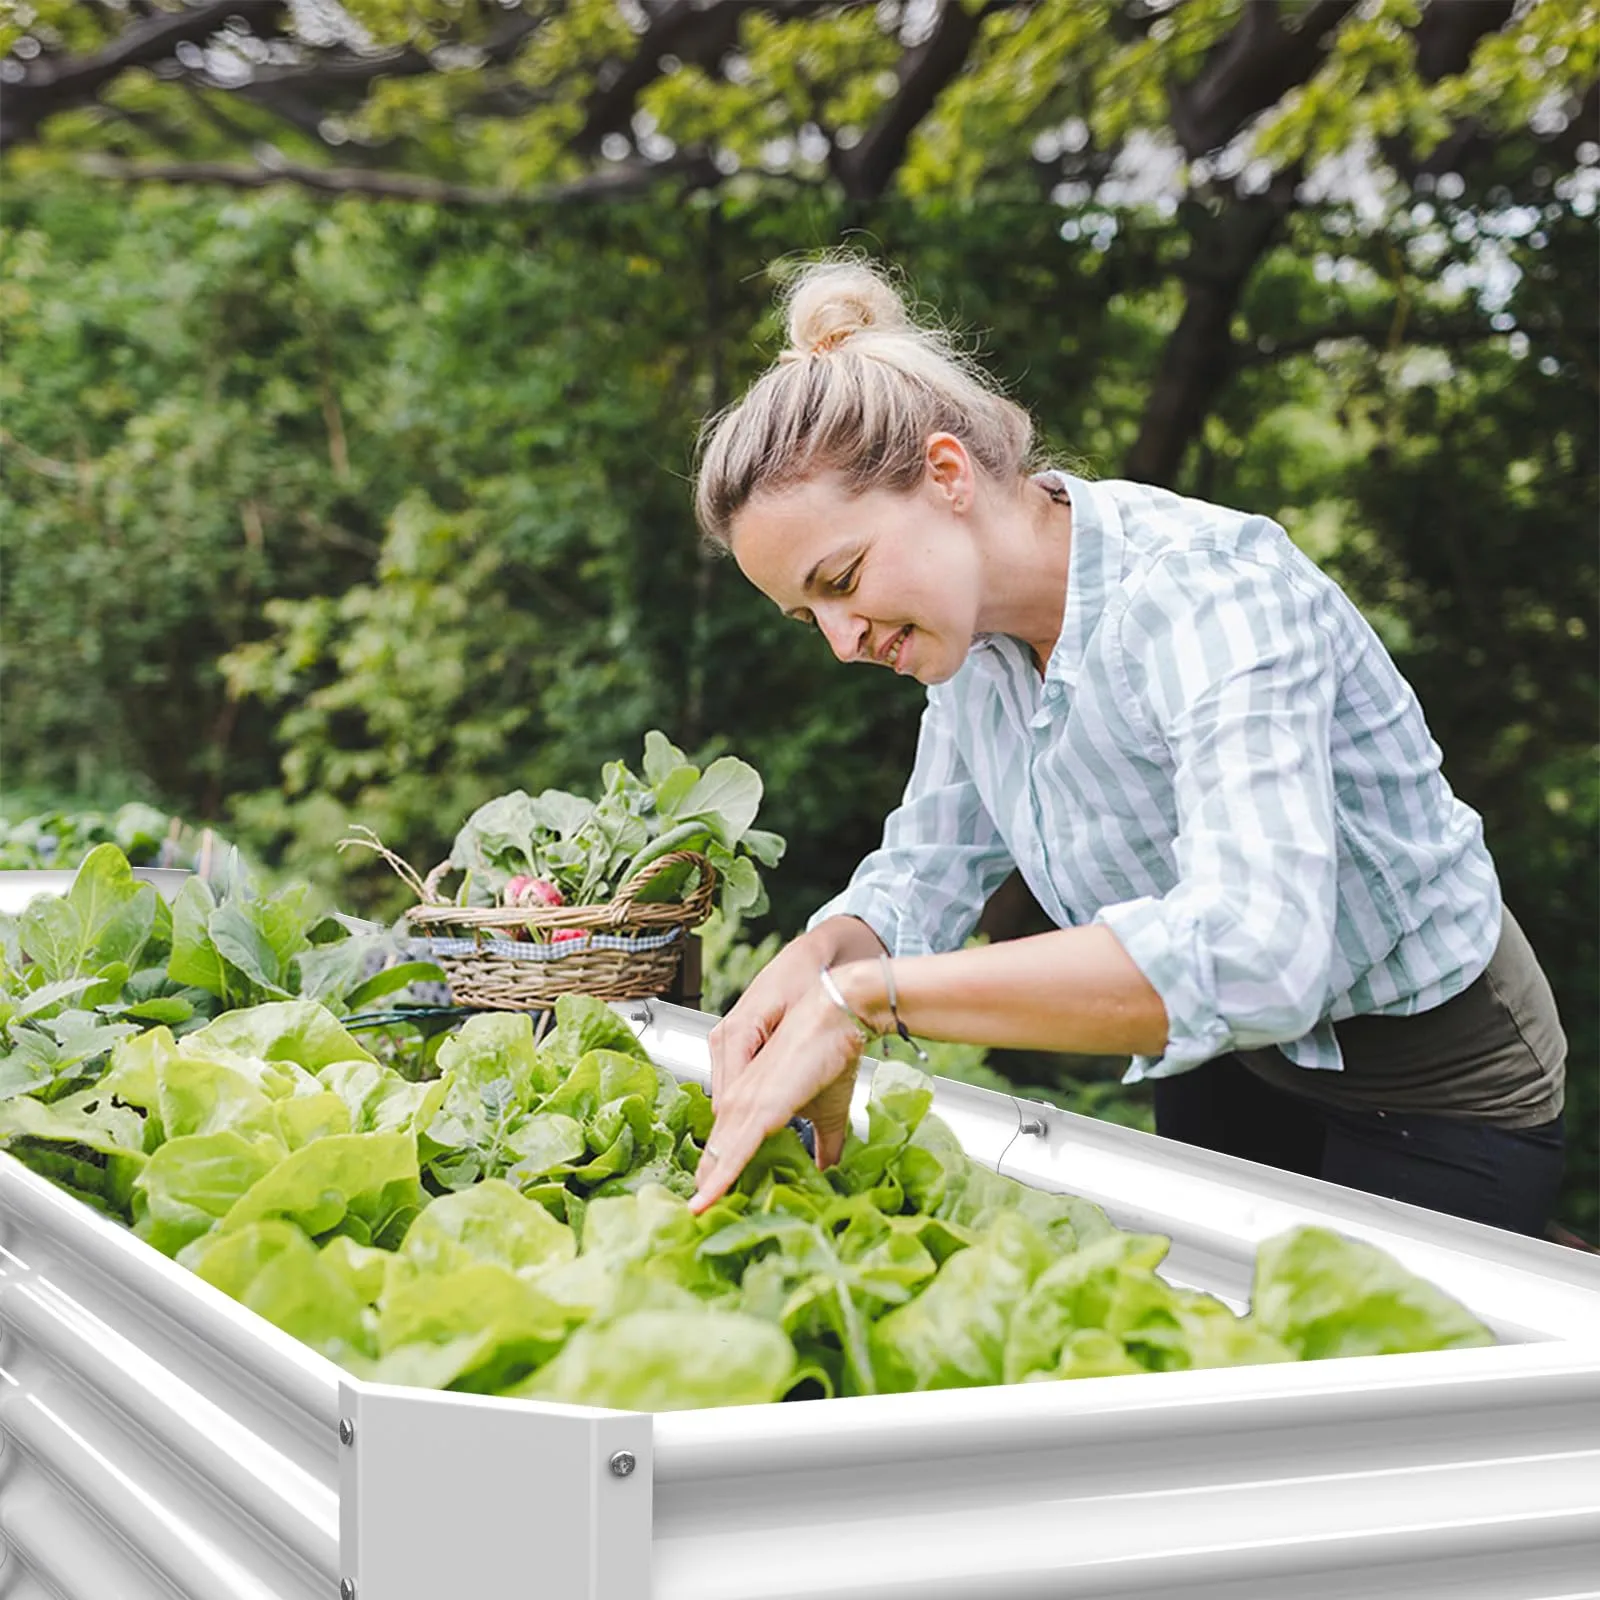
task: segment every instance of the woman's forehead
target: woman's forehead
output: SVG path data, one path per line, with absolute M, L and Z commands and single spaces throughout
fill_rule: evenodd
M 731 520 L 731 549 L 739 565 L 753 580 L 766 587 L 765 579 L 788 582 L 799 589 L 815 564 L 824 560 L 833 548 L 858 538 L 865 525 L 860 497 L 848 495 L 838 483 L 814 479 L 754 495 Z

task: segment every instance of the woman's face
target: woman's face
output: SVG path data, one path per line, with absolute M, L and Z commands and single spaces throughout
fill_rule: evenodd
M 981 572 L 970 523 L 958 510 L 970 497 L 970 487 L 930 471 L 916 490 L 906 493 L 877 490 L 851 495 L 832 472 L 779 492 L 755 495 L 732 521 L 731 549 L 743 574 L 788 615 L 820 629 L 840 661 L 880 665 L 929 685 L 946 681 L 962 666 L 978 629 Z

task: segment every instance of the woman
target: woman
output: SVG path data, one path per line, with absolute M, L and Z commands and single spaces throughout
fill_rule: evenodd
M 1478 816 L 1451 793 L 1415 696 L 1352 603 L 1269 521 L 1131 483 L 1089 483 L 1062 471 L 1029 472 L 1032 422 L 936 331 L 915 325 L 887 278 L 858 261 L 813 264 L 788 287 L 789 350 L 703 437 L 695 503 L 701 527 L 787 616 L 817 627 L 839 658 L 911 675 L 929 688 L 912 777 L 875 850 L 710 1035 L 716 1121 L 697 1179 L 697 1212 L 727 1191 L 764 1137 L 800 1109 L 816 1123 L 819 1164 L 839 1158 L 857 1061 L 866 1041 L 893 1029 L 953 1041 L 1133 1058 L 1126 1081 L 1152 1080 L 1159 1134 L 1521 1232 L 1542 1233 L 1561 1177 L 1565 1042 L 1545 976 L 1502 900 Z M 961 949 L 988 896 L 1015 865 L 1056 930 L 990 947 Z

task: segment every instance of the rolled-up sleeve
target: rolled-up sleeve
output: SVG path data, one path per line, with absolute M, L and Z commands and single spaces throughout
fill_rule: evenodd
M 844 890 L 813 913 L 807 930 L 830 917 L 849 914 L 867 923 L 896 957 L 935 953 L 959 948 L 975 925 L 988 898 L 1011 869 L 1013 860 L 980 796 L 952 732 L 945 694 L 935 687 L 924 710 L 913 769 L 900 805 L 887 817 L 881 846 L 862 860 Z
M 1134 1057 L 1126 1081 L 1175 1075 L 1230 1049 L 1286 1042 L 1304 1036 L 1317 1024 L 1328 999 L 1336 909 L 1336 863 L 1331 739 L 1335 682 L 1333 632 L 1318 594 L 1278 566 L 1211 549 L 1172 552 L 1155 563 L 1118 618 L 1117 653 L 1129 704 L 1145 725 L 1153 755 L 1171 769 L 1178 825 L 1174 851 L 1177 882 L 1168 893 L 1103 907 L 1095 919 L 1109 927 L 1162 999 L 1169 1018 L 1168 1046 L 1159 1057 Z

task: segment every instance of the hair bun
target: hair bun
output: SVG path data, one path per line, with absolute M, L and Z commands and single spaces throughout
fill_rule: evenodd
M 786 306 L 789 341 L 793 355 L 803 356 L 833 349 L 850 337 L 866 330 L 897 331 L 911 326 L 900 296 L 881 271 L 859 260 L 814 263 L 801 269 L 786 289 Z
M 929 435 L 944 431 L 962 440 L 980 471 L 1009 491 L 1021 478 L 1031 450 L 1033 422 L 949 335 L 931 313 L 919 323 L 915 299 L 896 272 L 854 252 L 830 252 L 826 257 L 780 261 L 772 266 L 790 344 L 743 397 L 703 425 L 697 445 L 695 515 L 708 537 L 729 547 L 736 515 L 756 494 L 793 487 L 820 470 L 840 473 L 847 494 L 874 488 L 905 494 L 924 482 Z M 860 337 L 852 360 L 813 359 Z

